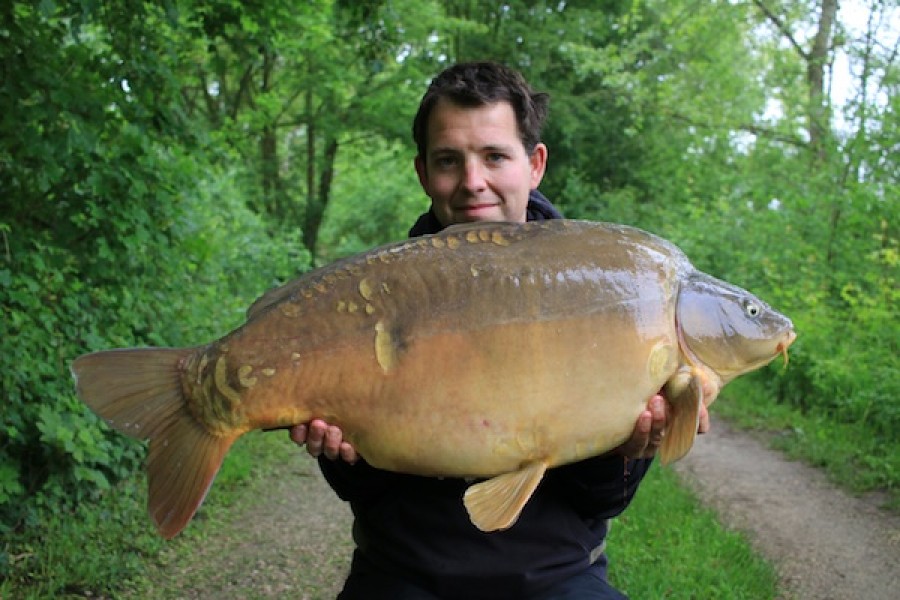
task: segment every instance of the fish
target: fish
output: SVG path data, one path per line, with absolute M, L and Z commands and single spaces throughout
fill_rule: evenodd
M 250 431 L 282 428 L 319 418 L 336 426 L 367 462 L 380 469 L 432 477 L 471 478 L 462 501 L 475 527 L 487 533 L 512 527 L 547 469 L 609 452 L 627 441 L 652 395 L 664 391 L 671 412 L 659 453 L 664 464 L 686 455 L 696 436 L 701 405 L 710 405 L 727 382 L 786 354 L 796 335 L 791 321 L 746 290 L 699 271 L 675 244 L 639 228 L 574 219 L 524 223 L 479 223 L 456 225 L 436 234 L 385 245 L 308 272 L 264 294 L 248 308 L 246 323 L 215 341 L 189 348 L 141 348 L 102 350 L 77 357 L 71 366 L 78 396 L 110 427 L 130 437 L 148 441 L 148 512 L 162 537 L 173 538 L 187 525 L 203 501 L 232 443 Z

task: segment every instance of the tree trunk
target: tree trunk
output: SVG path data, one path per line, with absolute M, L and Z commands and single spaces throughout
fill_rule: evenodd
M 317 255 L 317 244 L 319 232 L 330 197 L 330 190 L 334 172 L 334 165 L 339 145 L 335 138 L 328 138 L 322 161 L 322 166 L 320 172 L 318 189 L 316 194 L 309 193 L 303 230 L 305 244 L 310 253 L 312 266 L 315 266 Z
M 261 177 L 264 206 L 269 215 L 277 221 L 283 218 L 283 208 L 280 198 L 281 188 L 279 174 L 277 129 L 274 123 L 270 122 L 263 127 L 260 139 Z M 260 90 L 263 95 L 271 90 L 271 77 L 275 62 L 274 57 L 271 51 L 263 49 L 263 58 L 262 81 Z
M 831 40 L 838 6 L 837 0 L 823 0 L 816 34 L 813 40 L 813 44 L 807 56 L 807 81 L 809 90 L 808 131 L 810 139 L 810 147 L 816 161 L 822 163 L 826 157 L 826 141 L 830 137 L 831 115 L 830 107 L 824 87 L 825 69 L 829 61 Z

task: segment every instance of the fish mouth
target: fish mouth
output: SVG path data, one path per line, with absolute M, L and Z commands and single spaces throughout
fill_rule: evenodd
M 776 346 L 776 355 L 781 354 L 783 358 L 783 368 L 786 368 L 789 362 L 788 347 L 797 339 L 797 335 L 793 330 L 789 330 L 786 334 L 785 339 Z

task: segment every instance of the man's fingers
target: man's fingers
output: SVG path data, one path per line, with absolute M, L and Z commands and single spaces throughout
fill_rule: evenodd
M 340 446 L 340 455 L 343 461 L 351 465 L 357 462 L 358 456 L 353 446 L 346 442 L 342 442 Z
M 620 447 L 619 452 L 623 455 L 629 458 L 640 458 L 644 453 L 648 445 L 652 428 L 652 412 L 646 409 L 639 417 L 633 433 L 630 439 Z
M 291 440 L 295 443 L 302 446 L 306 443 L 306 441 L 308 430 L 306 424 L 301 424 L 293 426 L 289 430 L 289 435 Z
M 702 405 L 700 409 L 698 432 L 700 434 L 704 434 L 708 432 L 710 428 L 710 420 L 708 411 L 706 406 Z
M 340 452 L 342 440 L 342 432 L 337 426 L 328 426 L 324 433 L 324 437 L 323 450 L 326 457 L 333 460 L 340 456 Z
M 650 413 L 649 424 L 644 444 L 636 458 L 649 458 L 654 456 L 658 450 L 662 442 L 664 436 L 666 424 L 666 406 L 665 399 L 660 395 L 656 395 L 650 399 L 647 410 L 644 414 Z
M 666 406 L 664 398 L 659 395 L 655 395 L 651 400 L 648 407 L 652 415 L 651 434 L 654 435 L 661 433 L 664 429 L 666 425 Z
M 308 429 L 306 437 L 306 444 L 308 452 L 312 457 L 317 457 L 322 454 L 325 441 L 325 437 L 327 429 L 327 425 L 321 420 L 313 420 L 307 425 Z
M 307 424 L 299 424 L 289 428 L 290 439 L 299 445 L 305 445 L 309 454 L 317 458 L 323 454 L 328 458 L 332 460 L 339 458 L 350 464 L 354 464 L 360 458 L 355 449 L 350 443 L 343 441 L 343 431 L 338 426 L 330 426 L 320 419 L 315 419 Z

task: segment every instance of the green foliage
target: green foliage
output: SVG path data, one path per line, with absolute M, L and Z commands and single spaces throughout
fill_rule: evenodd
M 10 285 L 3 294 L 4 322 L 8 330 L 0 342 L 0 350 L 7 356 L 17 356 L 17 368 L 4 371 L 2 382 L 9 409 L 4 414 L 5 439 L 0 452 L 5 466 L 2 492 L 5 524 L 18 524 L 32 506 L 26 499 L 70 505 L 89 499 L 138 466 L 142 453 L 141 447 L 107 431 L 74 396 L 67 363 L 81 352 L 117 346 L 142 345 L 193 345 L 220 336 L 241 322 L 244 310 L 257 295 L 308 262 L 297 237 L 277 243 L 269 238 L 261 221 L 227 190 L 227 176 L 217 182 L 204 182 L 203 191 L 181 199 L 185 212 L 173 215 L 164 237 L 149 224 L 121 237 L 110 238 L 93 233 L 99 249 L 89 265 L 79 265 L 69 253 L 49 244 L 16 249 L 9 272 Z M 105 255 L 104 248 L 125 243 L 123 251 Z M 124 271 L 130 275 L 117 283 L 114 278 Z M 18 471 L 19 477 L 10 477 L 11 470 Z
M 115 346 L 195 344 L 219 335 L 241 322 L 241 312 L 255 296 L 309 262 L 297 236 L 271 240 L 260 217 L 248 210 L 229 173 L 212 165 L 196 145 L 196 136 L 158 124 L 177 111 L 157 86 L 152 100 L 127 91 L 120 73 L 113 77 L 110 65 L 120 63 L 113 49 L 127 32 L 111 29 L 107 37 L 100 28 L 15 4 L 11 26 L 24 32 L 10 42 L 19 44 L 5 65 L 14 75 L 3 79 L 2 98 L 8 108 L 0 119 L 3 199 L 0 307 L 3 311 L 0 354 L 9 359 L 0 379 L 5 404 L 0 441 L 0 529 L 33 524 L 34 510 L 43 506 L 71 507 L 92 499 L 141 464 L 142 447 L 106 430 L 75 396 L 67 364 L 82 352 Z M 166 63 L 151 53 L 140 58 L 150 64 L 145 70 L 135 61 L 128 64 L 152 86 Z
M 147 560 L 162 549 L 163 541 L 148 525 L 144 478 L 132 478 L 116 485 L 93 502 L 83 504 L 74 509 L 42 508 L 38 511 L 33 525 L 23 532 L 7 534 L 0 552 L 0 594 L 5 598 L 53 598 L 92 595 L 109 597 L 129 579 L 138 577 Z
M 338 158 L 337 170 L 348 175 L 335 181 L 334 199 L 328 207 L 321 231 L 322 243 L 320 250 L 321 263 L 326 264 L 344 256 L 366 250 L 386 242 L 404 239 L 416 218 L 428 208 L 427 199 L 420 191 L 412 165 L 414 152 L 409 146 L 387 143 L 377 138 L 352 146 L 347 146 Z M 378 178 L 372 179 L 372 173 L 378 173 Z

